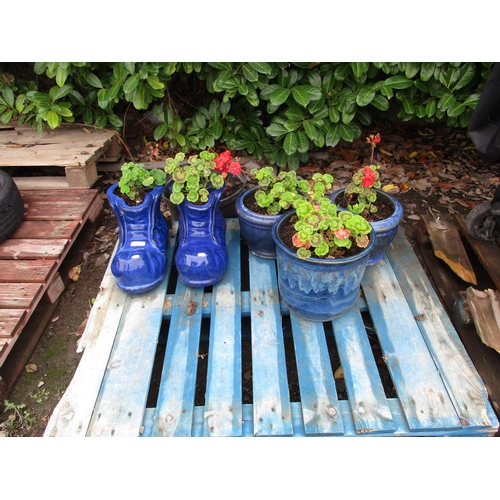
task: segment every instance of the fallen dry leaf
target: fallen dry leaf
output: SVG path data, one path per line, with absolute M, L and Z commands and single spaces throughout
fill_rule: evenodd
M 25 366 L 25 369 L 27 373 L 32 373 L 37 372 L 38 368 L 36 364 L 29 364 Z
M 334 375 L 334 379 L 336 380 L 343 379 L 344 377 L 344 373 L 341 365 L 335 370 Z
M 78 281 L 79 278 L 81 273 L 81 265 L 78 265 L 74 267 L 68 272 L 68 277 L 73 281 Z

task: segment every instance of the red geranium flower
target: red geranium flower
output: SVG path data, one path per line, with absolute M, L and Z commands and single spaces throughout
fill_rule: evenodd
M 341 228 L 334 231 L 335 236 L 341 240 L 343 240 L 349 238 L 350 234 L 350 232 L 349 230 L 344 228 Z
M 226 150 L 215 158 L 216 165 L 215 170 L 219 172 L 224 173 L 228 172 L 234 175 L 237 175 L 241 173 L 241 166 L 239 162 L 232 160 L 231 154 L 229 150 Z

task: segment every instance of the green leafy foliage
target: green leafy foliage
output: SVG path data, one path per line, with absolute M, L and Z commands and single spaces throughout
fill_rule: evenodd
M 335 147 L 340 140 L 351 141 L 361 136 L 361 126 L 370 126 L 376 113 L 395 110 L 399 119 L 406 122 L 417 118 L 428 122 L 443 121 L 449 126 L 466 127 L 494 63 L 398 62 L 315 63 L 255 62 L 166 63 L 152 62 L 80 63 L 69 62 L 33 63 L 33 79 L 19 79 L 0 68 L 0 124 L 15 120 L 36 125 L 40 132 L 45 125 L 55 129 L 63 122 L 81 121 L 90 125 L 120 129 L 123 125 L 123 117 L 129 108 L 152 111 L 158 121 L 153 132 L 154 139 L 166 141 L 179 151 L 203 150 L 223 144 L 232 150 L 244 150 L 273 164 L 294 170 L 308 159 L 308 152 L 315 147 Z M 186 87 L 191 91 L 177 100 L 177 87 Z M 200 102 L 189 102 L 200 94 Z
M 297 256 L 302 259 L 307 259 L 311 257 L 328 258 L 335 258 L 343 255 L 343 249 L 349 249 L 354 245 L 360 249 L 366 248 L 369 243 L 368 235 L 372 229 L 371 225 L 361 216 L 348 211 L 339 211 L 336 205 L 332 203 L 327 195 L 332 186 L 333 178 L 330 174 L 323 174 L 315 173 L 310 181 L 302 179 L 298 183 L 298 188 L 303 195 L 295 199 L 293 205 L 296 211 L 297 219 L 294 226 L 296 232 L 292 239 L 292 243 L 297 249 Z
M 145 168 L 143 164 L 137 164 L 132 162 L 122 164 L 121 171 L 122 175 L 118 184 L 121 193 L 133 201 L 137 199 L 138 203 L 142 202 L 143 194 L 144 190 L 149 190 L 157 186 L 164 185 L 166 181 L 166 173 L 161 169 L 153 169 L 149 170 Z

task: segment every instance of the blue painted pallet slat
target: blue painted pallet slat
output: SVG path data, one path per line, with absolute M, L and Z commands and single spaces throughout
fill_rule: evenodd
M 363 290 L 395 389 L 405 413 L 409 428 L 413 431 L 460 428 L 461 425 L 440 375 L 422 337 L 413 314 L 404 298 L 404 294 L 388 261 L 383 261 L 367 268 L 362 283 Z
M 343 370 L 345 383 L 355 427 L 358 434 L 364 433 L 389 432 L 395 430 L 393 419 L 367 335 L 365 327 L 359 309 L 353 306 L 344 316 L 333 321 L 334 334 L 340 361 Z
M 497 420 L 491 407 L 487 401 L 487 394 L 483 383 L 451 322 L 404 235 L 399 231 L 395 240 L 388 250 L 387 254 L 413 314 L 419 318 L 417 324 L 431 352 L 452 399 L 463 426 L 470 427 L 482 427 L 493 424 Z
M 255 436 L 288 435 L 293 434 L 291 415 L 283 335 L 277 286 L 276 265 L 274 260 L 265 260 L 250 253 L 249 257 L 250 275 L 251 310 L 252 360 L 254 425 Z
M 203 435 L 208 436 L 242 436 L 242 374 L 241 351 L 241 301 L 240 292 L 241 288 L 240 267 L 240 242 L 239 233 L 236 221 L 227 221 L 226 243 L 229 257 L 228 267 L 223 280 L 214 286 L 211 303 L 212 310 L 211 315 L 207 376 L 206 398 Z
M 330 359 L 328 351 L 323 324 L 304 321 L 291 312 L 290 316 L 292 327 L 300 390 L 305 431 L 306 435 L 320 435 L 343 434 L 344 430 Z
M 191 436 L 195 396 L 202 314 L 201 304 L 203 289 L 187 287 L 178 279 L 174 300 L 172 318 L 169 328 L 163 368 L 160 385 L 152 435 L 169 437 L 184 436 Z

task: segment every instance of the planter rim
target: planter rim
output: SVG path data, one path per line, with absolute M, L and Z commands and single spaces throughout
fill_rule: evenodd
M 377 195 L 381 195 L 389 200 L 394 206 L 393 213 L 389 217 L 375 221 L 369 221 L 372 226 L 385 221 L 385 222 L 394 220 L 395 221 L 400 218 L 400 213 L 402 210 L 402 206 L 398 199 L 389 193 L 386 192 L 381 189 L 376 189 Z M 335 198 L 346 191 L 344 187 L 333 192 L 330 198 L 333 204 L 335 202 Z
M 119 182 L 113 184 L 107 189 L 106 193 L 108 197 L 112 196 L 116 198 L 116 202 L 120 205 L 121 208 L 128 210 L 132 209 L 133 210 L 141 206 L 145 203 L 148 194 L 152 194 L 158 192 L 164 192 L 166 185 L 164 184 L 159 186 L 155 186 L 152 190 L 147 193 L 144 199 L 140 204 L 136 205 L 129 205 L 119 196 L 115 192 L 119 185 Z
M 333 267 L 338 265 L 356 261 L 364 257 L 371 252 L 375 244 L 376 238 L 376 234 L 372 225 L 372 230 L 369 235 L 370 237 L 370 242 L 367 247 L 355 255 L 347 257 L 341 257 L 333 259 L 314 257 L 310 257 L 307 259 L 300 259 L 295 252 L 282 242 L 278 234 L 280 228 L 286 221 L 289 218 L 295 214 L 295 209 L 281 215 L 274 225 L 272 231 L 272 235 L 277 247 L 288 255 L 296 259 L 302 263 L 319 264 Z

